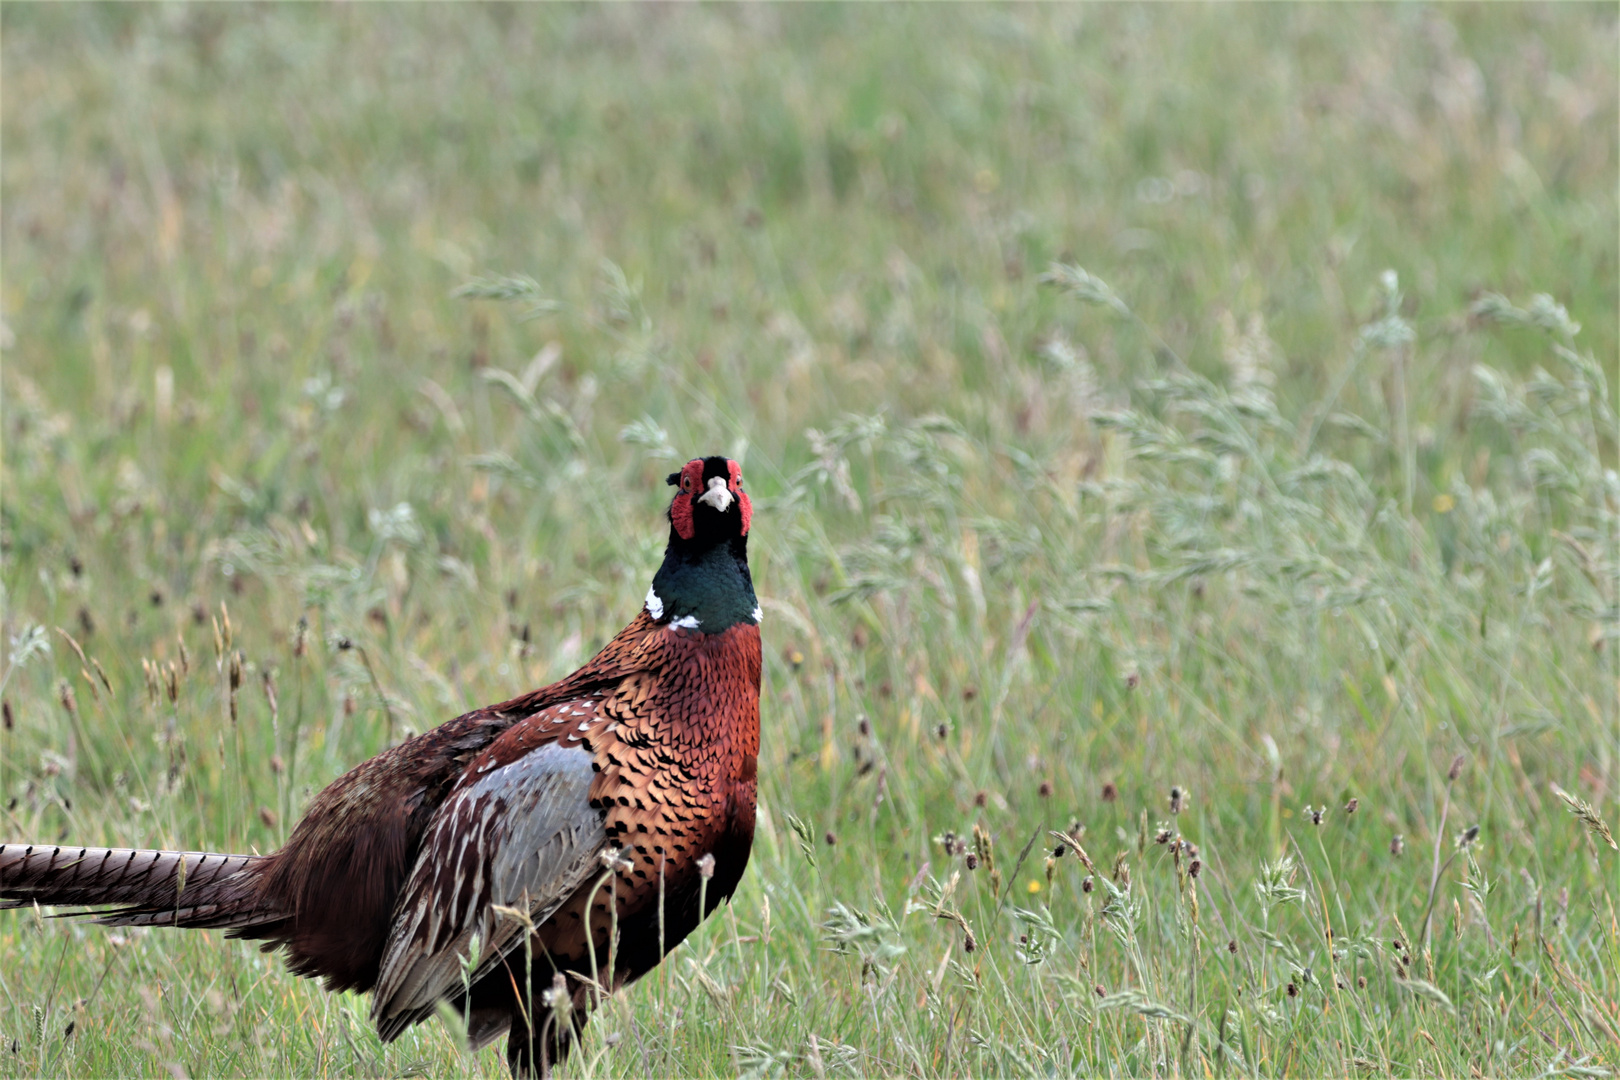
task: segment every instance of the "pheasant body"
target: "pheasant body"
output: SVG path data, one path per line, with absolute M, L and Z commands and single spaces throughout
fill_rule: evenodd
M 449 1001 L 465 1016 L 474 1048 L 508 1032 L 508 1060 L 515 1073 L 547 1072 L 578 1036 L 595 1001 L 652 969 L 708 912 L 734 892 L 746 866 L 754 829 L 761 642 L 745 547 L 751 509 L 735 463 L 713 457 L 694 461 L 672 477 L 671 542 L 643 611 L 579 671 L 548 687 L 456 718 L 362 763 L 319 793 L 283 848 L 268 857 L 0 845 L 0 901 L 98 906 L 101 923 L 218 927 L 282 950 L 293 973 L 323 979 L 327 988 L 373 992 L 372 1018 L 387 1041 Z M 543 991 L 564 988 L 567 1007 L 544 1004 Z

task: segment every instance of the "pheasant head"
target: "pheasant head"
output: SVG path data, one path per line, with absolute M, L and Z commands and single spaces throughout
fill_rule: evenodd
M 715 634 L 739 623 L 758 623 L 761 613 L 753 589 L 747 559 L 747 540 L 752 514 L 751 500 L 744 489 L 740 464 L 724 457 L 714 456 L 691 460 L 682 469 L 669 475 L 668 483 L 678 489 L 667 511 L 671 529 L 663 564 L 655 576 L 644 605 L 655 623 Z

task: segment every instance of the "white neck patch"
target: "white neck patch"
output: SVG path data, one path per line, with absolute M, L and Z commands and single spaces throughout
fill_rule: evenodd
M 757 603 L 756 606 L 753 610 L 752 615 L 753 621 L 757 624 L 762 623 L 762 609 Z
M 644 602 L 646 609 L 653 619 L 657 620 L 662 618 L 664 607 L 663 601 L 657 595 L 652 587 L 650 586 Z
M 699 621 L 695 616 L 689 615 L 685 615 L 672 620 L 669 625 L 674 628 L 687 629 L 696 629 L 699 625 Z

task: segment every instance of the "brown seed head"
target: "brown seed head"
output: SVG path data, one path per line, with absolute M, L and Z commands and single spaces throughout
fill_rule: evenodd
M 1344 807 L 1344 813 L 1348 816 L 1354 814 L 1358 808 L 1359 804 L 1359 798 L 1353 797 L 1348 800 Z
M 1459 753 L 1453 760 L 1447 774 L 1448 781 L 1453 782 L 1459 778 L 1466 762 L 1466 754 Z
M 1286 990 L 1288 998 L 1293 998 L 1297 997 L 1299 993 L 1299 989 L 1295 982 L 1290 981 L 1287 985 Z
M 1094 887 L 1093 875 L 1087 875 L 1082 881 L 1081 888 L 1084 893 L 1089 893 L 1093 891 Z
M 824 839 L 827 846 L 835 846 L 837 842 L 836 834 L 830 830 L 825 833 Z
M 1189 865 L 1188 870 L 1189 876 L 1196 879 L 1201 871 L 1201 861 L 1197 859 L 1193 859 Z
M 1039 785 L 1038 793 L 1041 798 L 1049 798 L 1053 793 L 1053 786 L 1050 781 L 1044 781 Z
M 986 791 L 981 790 L 975 793 L 974 802 L 974 806 L 982 808 L 987 805 L 988 796 Z
M 1229 940 L 1227 947 L 1228 952 L 1235 955 L 1238 951 L 1238 946 L 1235 940 Z
M 970 851 L 966 856 L 965 862 L 968 870 L 972 871 L 977 869 L 979 862 L 977 854 Z
M 1117 800 L 1118 796 L 1118 792 L 1117 788 L 1113 782 L 1105 782 L 1102 788 L 1101 797 L 1104 802 L 1111 803 Z
M 1392 838 L 1390 842 L 1389 849 L 1392 856 L 1399 857 L 1404 853 L 1404 838 L 1403 834 L 1396 833 Z

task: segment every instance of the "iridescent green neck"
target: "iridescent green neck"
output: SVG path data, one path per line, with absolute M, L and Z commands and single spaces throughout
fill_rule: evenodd
M 715 545 L 700 548 L 673 535 L 646 599 L 646 608 L 658 623 L 715 634 L 739 623 L 758 623 L 761 614 L 747 562 L 746 537 L 735 537 Z

